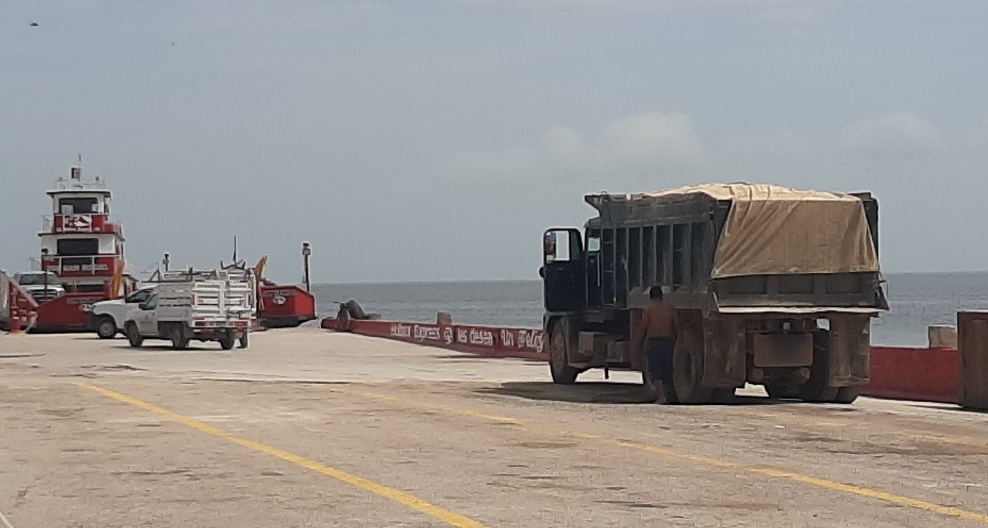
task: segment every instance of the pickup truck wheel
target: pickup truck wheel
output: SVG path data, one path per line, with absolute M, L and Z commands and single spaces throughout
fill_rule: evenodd
M 185 334 L 184 329 L 179 325 L 173 325 L 169 331 L 169 337 L 171 341 L 173 350 L 184 350 L 188 348 L 190 339 Z
M 126 328 L 126 332 L 129 343 L 131 347 L 138 348 L 142 346 L 144 339 L 140 334 L 135 323 L 127 323 Z
M 549 363 L 551 376 L 554 383 L 566 385 L 574 384 L 580 372 L 579 369 L 569 366 L 566 348 L 566 330 L 569 326 L 564 320 L 555 325 L 549 343 Z
M 699 404 L 710 403 L 713 399 L 714 392 L 712 388 L 706 388 L 701 385 L 704 349 L 702 331 L 694 326 L 687 326 L 678 340 L 674 352 L 674 371 L 673 376 L 675 393 L 679 402 L 683 404 Z
M 99 338 L 104 339 L 110 339 L 114 338 L 117 332 L 117 327 L 112 317 L 104 316 L 97 319 L 96 332 Z
M 220 339 L 220 344 L 223 350 L 232 350 L 236 344 L 237 340 L 233 334 L 228 334 Z
M 247 349 L 249 345 L 249 336 L 248 338 L 249 333 L 248 332 L 244 332 L 241 336 L 239 340 L 239 348 L 243 349 Z

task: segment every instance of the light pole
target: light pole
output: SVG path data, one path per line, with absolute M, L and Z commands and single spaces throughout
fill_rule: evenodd
M 41 248 L 41 266 L 43 275 L 44 285 L 44 298 L 47 299 L 48 293 L 48 274 L 47 268 L 45 264 L 45 258 L 48 254 L 48 248 Z
M 169 270 L 170 258 L 170 254 L 166 252 L 163 256 L 163 263 L 165 271 L 168 272 Z
M 311 254 L 311 245 L 307 242 L 302 242 L 302 252 L 304 263 L 304 279 L 306 287 L 306 292 L 311 292 L 310 275 L 310 271 L 309 262 Z

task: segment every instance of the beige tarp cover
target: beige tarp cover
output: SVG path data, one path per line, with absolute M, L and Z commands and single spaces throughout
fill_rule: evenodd
M 734 200 L 716 252 L 712 274 L 713 278 L 760 274 L 870 272 L 879 271 L 879 264 L 862 203 L 858 198 L 847 194 L 798 190 L 777 186 L 761 184 L 734 183 L 693 186 L 628 196 L 629 200 L 667 199 L 682 195 L 704 194 L 719 200 Z

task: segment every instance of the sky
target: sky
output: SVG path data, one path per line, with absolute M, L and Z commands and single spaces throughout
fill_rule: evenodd
M 152 270 L 166 250 L 176 265 L 211 266 L 231 257 L 233 236 L 249 263 L 269 254 L 268 277 L 285 283 L 301 280 L 300 242 L 310 241 L 315 283 L 538 278 L 542 231 L 549 226 L 581 226 L 594 212 L 583 200 L 584 193 L 651 191 L 693 183 L 743 181 L 847 192 L 871 190 L 881 202 L 881 261 L 886 272 L 988 270 L 988 247 L 977 236 L 988 218 L 988 33 L 988 3 L 981 0 L 646 0 L 148 1 L 0 1 L 0 258 L 0 269 L 22 271 L 39 251 L 38 233 L 50 204 L 45 192 L 82 154 L 85 173 L 104 177 L 114 192 L 114 213 L 124 225 L 130 271 Z

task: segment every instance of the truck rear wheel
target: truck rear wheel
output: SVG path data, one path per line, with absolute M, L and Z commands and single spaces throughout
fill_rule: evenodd
M 117 327 L 112 317 L 102 316 L 97 320 L 96 327 L 96 332 L 99 338 L 104 339 L 110 339 L 114 338 L 117 332 Z
M 130 347 L 139 348 L 142 346 L 144 339 L 140 334 L 135 323 L 126 323 L 126 332 Z
M 830 330 L 817 330 L 813 335 L 814 344 L 813 357 L 809 378 L 798 390 L 799 397 L 807 402 L 822 403 L 835 401 L 840 388 L 829 385 L 830 365 L 829 357 L 830 349 Z
M 688 404 L 700 404 L 712 402 L 715 390 L 702 386 L 703 360 L 704 348 L 702 330 L 694 326 L 686 326 L 676 344 L 674 355 L 674 391 L 679 403 Z
M 833 401 L 836 403 L 847 404 L 851 404 L 857 399 L 860 394 L 861 388 L 860 386 L 856 386 L 852 387 L 848 386 L 839 388 Z
M 551 376 L 554 383 L 566 385 L 574 384 L 580 372 L 580 370 L 569 365 L 566 344 L 567 339 L 566 332 L 568 325 L 565 321 L 561 321 L 554 326 L 549 343 L 549 363 Z
M 169 332 L 169 338 L 172 344 L 172 348 L 176 350 L 184 350 L 188 348 L 190 339 L 186 335 L 184 329 L 181 324 L 175 324 L 170 327 Z
M 220 345 L 223 350 L 232 350 L 237 343 L 237 339 L 235 338 L 233 333 L 229 333 L 220 339 Z

